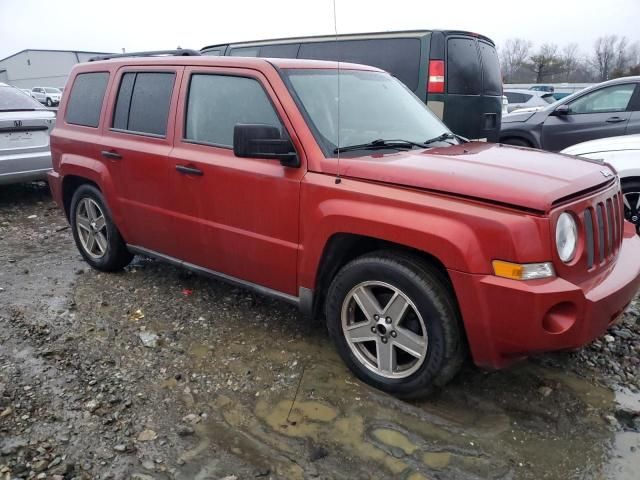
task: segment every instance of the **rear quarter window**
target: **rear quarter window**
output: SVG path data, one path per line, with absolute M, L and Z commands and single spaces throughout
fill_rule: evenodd
M 420 40 L 416 38 L 391 38 L 389 39 L 371 39 L 305 43 L 301 44 L 298 58 L 309 59 L 341 61 L 369 65 L 383 69 L 396 77 L 412 90 L 417 90 L 420 65 Z
M 453 38 L 448 40 L 447 45 L 447 62 L 446 66 L 447 86 L 447 90 L 449 94 L 477 95 L 481 94 L 481 81 L 480 66 L 477 47 L 475 39 Z
M 66 108 L 65 121 L 70 124 L 79 125 L 96 128 L 99 124 L 101 110 L 109 77 L 109 72 L 92 72 L 78 74 L 75 78 Z

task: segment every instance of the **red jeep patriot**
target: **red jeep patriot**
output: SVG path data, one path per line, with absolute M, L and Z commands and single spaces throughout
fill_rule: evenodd
M 378 388 L 404 397 L 424 394 L 454 377 L 468 349 L 476 364 L 497 369 L 534 352 L 576 348 L 596 338 L 621 314 L 640 286 L 640 242 L 633 225 L 624 221 L 619 179 L 609 165 L 529 149 L 468 142 L 452 134 L 405 86 L 382 70 L 360 65 L 319 61 L 173 55 L 103 59 L 74 67 L 51 140 L 54 169 L 48 177 L 55 199 L 66 213 L 80 253 L 92 267 L 106 272 L 124 268 L 136 253 L 151 256 L 291 302 L 308 315 L 325 318 L 340 355 L 358 377 Z

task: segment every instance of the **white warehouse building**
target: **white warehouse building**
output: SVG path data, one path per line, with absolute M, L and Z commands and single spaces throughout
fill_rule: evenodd
M 19 88 L 28 89 L 35 87 L 64 87 L 68 76 L 72 68 L 75 64 L 88 61 L 93 56 L 106 54 L 102 52 L 73 51 L 63 50 L 48 50 L 26 49 L 0 60 L 0 82 L 9 84 Z

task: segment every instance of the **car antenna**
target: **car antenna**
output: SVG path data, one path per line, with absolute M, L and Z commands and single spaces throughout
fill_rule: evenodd
M 336 0 L 333 0 L 333 10 L 334 24 L 335 40 L 338 54 L 337 67 L 338 72 L 337 81 L 338 82 L 337 89 L 337 159 L 337 173 L 335 181 L 336 185 L 341 183 L 340 170 L 340 100 L 340 84 L 341 82 L 340 77 L 341 73 L 340 66 L 340 51 L 338 37 L 337 21 L 336 4 Z

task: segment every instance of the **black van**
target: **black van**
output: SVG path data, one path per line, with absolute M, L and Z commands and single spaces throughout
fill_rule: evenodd
M 453 132 L 471 139 L 486 139 L 490 141 L 498 141 L 501 123 L 502 95 L 502 81 L 498 58 L 493 41 L 482 35 L 461 31 L 426 30 L 294 38 L 247 42 L 207 46 L 201 50 L 202 54 L 253 57 L 294 58 L 343 61 L 371 65 L 388 71 L 404 83 L 437 114 Z

